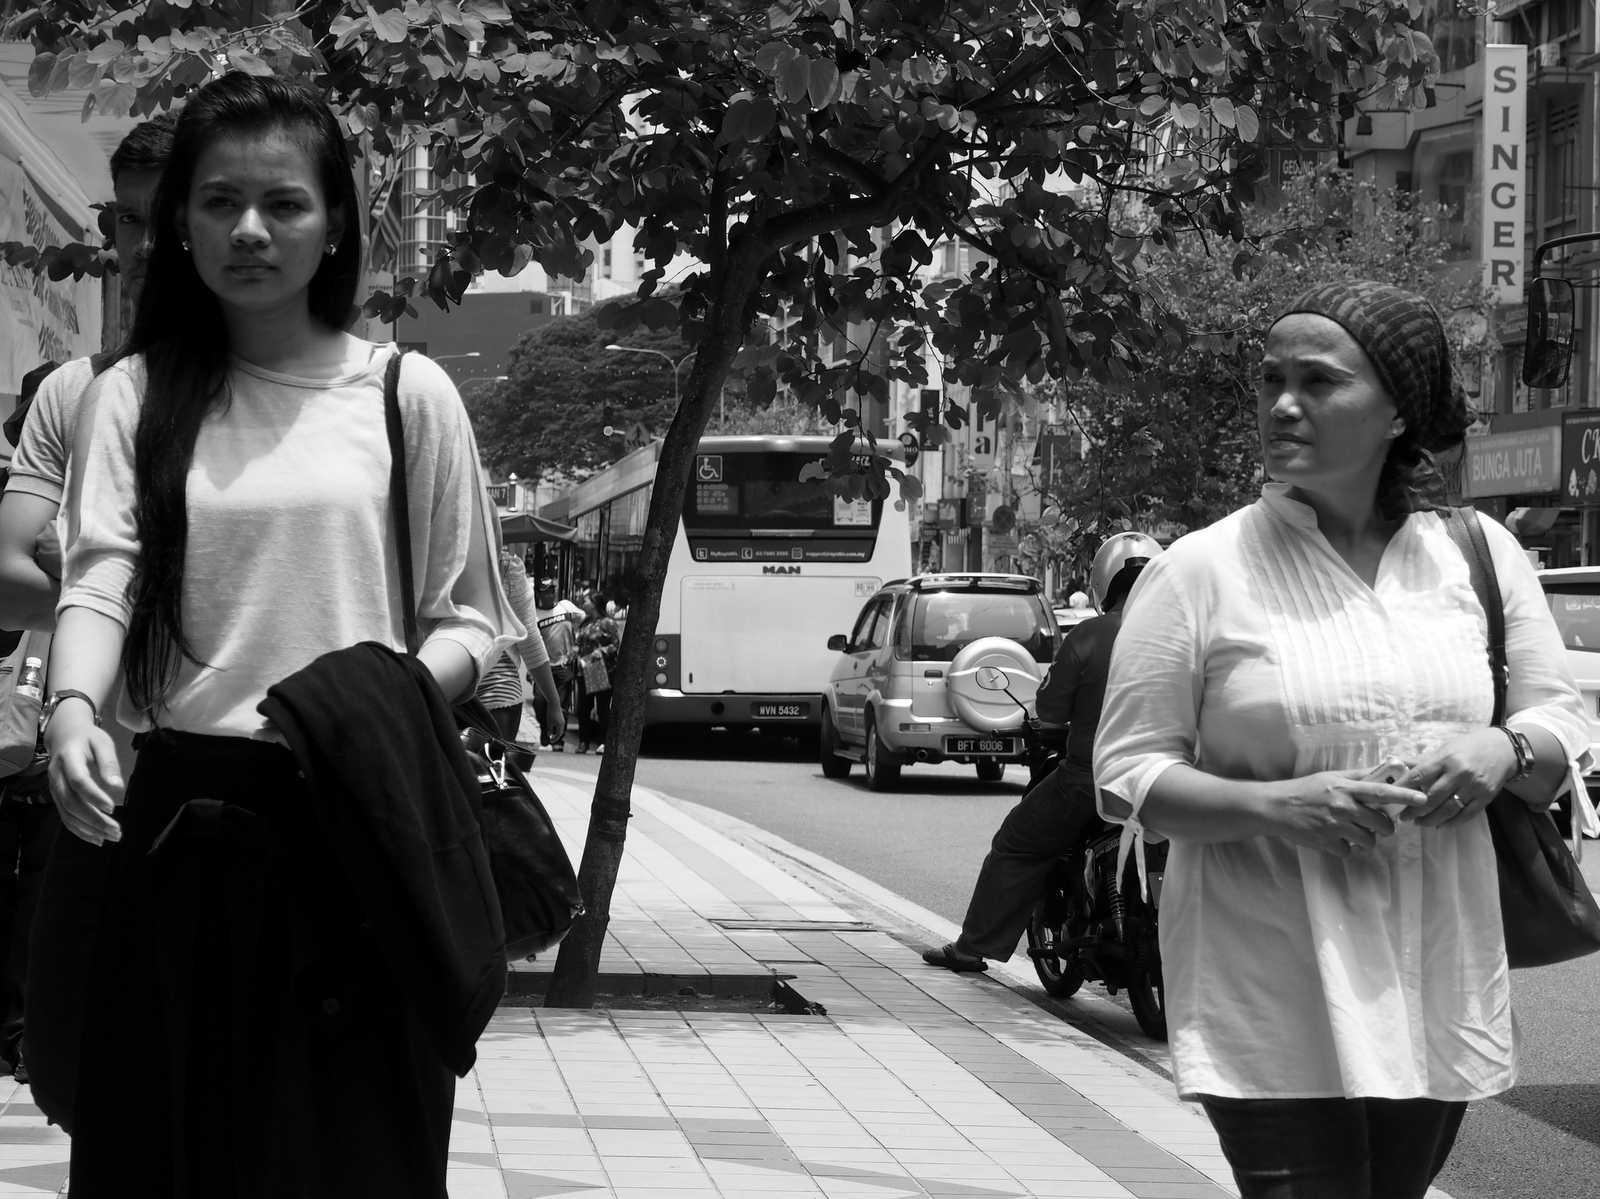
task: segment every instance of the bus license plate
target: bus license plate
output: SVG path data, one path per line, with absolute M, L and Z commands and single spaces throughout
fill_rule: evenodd
M 1015 739 L 1003 738 L 945 737 L 945 753 L 950 754 L 1012 754 L 1016 752 Z
M 810 704 L 801 702 L 787 703 L 760 702 L 751 704 L 751 716 L 756 719 L 768 719 L 785 720 L 804 719 L 810 716 Z

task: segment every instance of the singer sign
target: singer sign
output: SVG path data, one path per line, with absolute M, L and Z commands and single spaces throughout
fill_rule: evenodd
M 1479 156 L 1482 203 L 1482 223 L 1480 239 L 1483 281 L 1496 304 L 1521 305 L 1524 297 L 1524 211 L 1526 203 L 1525 159 L 1526 119 L 1527 47 L 1519 45 L 1488 45 L 1484 47 L 1485 82 L 1483 116 L 1483 141 Z

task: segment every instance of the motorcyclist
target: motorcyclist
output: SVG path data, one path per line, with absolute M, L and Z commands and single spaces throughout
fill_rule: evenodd
M 1159 544 L 1146 534 L 1118 533 L 1103 543 L 1096 555 L 1089 584 L 1090 596 L 1100 614 L 1074 626 L 1065 638 L 1036 701 L 1039 721 L 1069 726 L 1065 752 L 1057 769 L 1031 789 L 1004 819 L 985 858 L 957 941 L 922 953 L 926 962 L 962 973 L 987 969 L 985 958 L 1007 961 L 1016 947 L 1056 859 L 1076 847 L 1097 821 L 1092 770 L 1093 748 L 1113 646 L 1129 591 L 1148 560 L 1162 552 Z

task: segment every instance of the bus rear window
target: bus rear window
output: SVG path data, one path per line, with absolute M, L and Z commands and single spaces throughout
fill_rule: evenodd
M 1600 584 L 1554 584 L 1546 588 L 1548 602 L 1564 644 L 1569 649 L 1591 652 L 1600 652 Z
M 819 459 L 815 454 L 775 452 L 753 453 L 696 454 L 693 483 L 684 510 L 684 525 L 691 530 L 808 530 L 818 532 L 873 531 L 879 526 L 881 501 L 846 502 L 828 494 L 822 480 L 799 480 L 802 467 Z
M 951 661 L 967 644 L 984 637 L 1005 637 L 1020 643 L 1037 662 L 1048 663 L 1053 659 L 1055 647 L 1054 621 L 1039 597 L 1009 593 L 962 591 L 925 593 L 916 597 L 910 620 L 908 647 L 905 643 L 908 631 L 903 622 L 898 632 L 896 649 L 920 661 Z

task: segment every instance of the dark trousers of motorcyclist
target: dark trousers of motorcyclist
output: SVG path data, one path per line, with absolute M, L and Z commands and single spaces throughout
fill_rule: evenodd
M 964 954 L 1002 961 L 1009 959 L 1016 948 L 1057 858 L 1077 847 L 1089 830 L 1099 824 L 1093 785 L 1065 781 L 1065 767 L 1060 767 L 1034 787 L 1002 821 L 984 861 L 955 947 Z
M 6 793 L 0 800 L 0 1056 L 13 1068 L 17 1065 L 24 1021 L 24 994 L 27 976 L 29 940 L 47 864 L 61 825 L 56 807 L 44 789 L 40 803 Z

